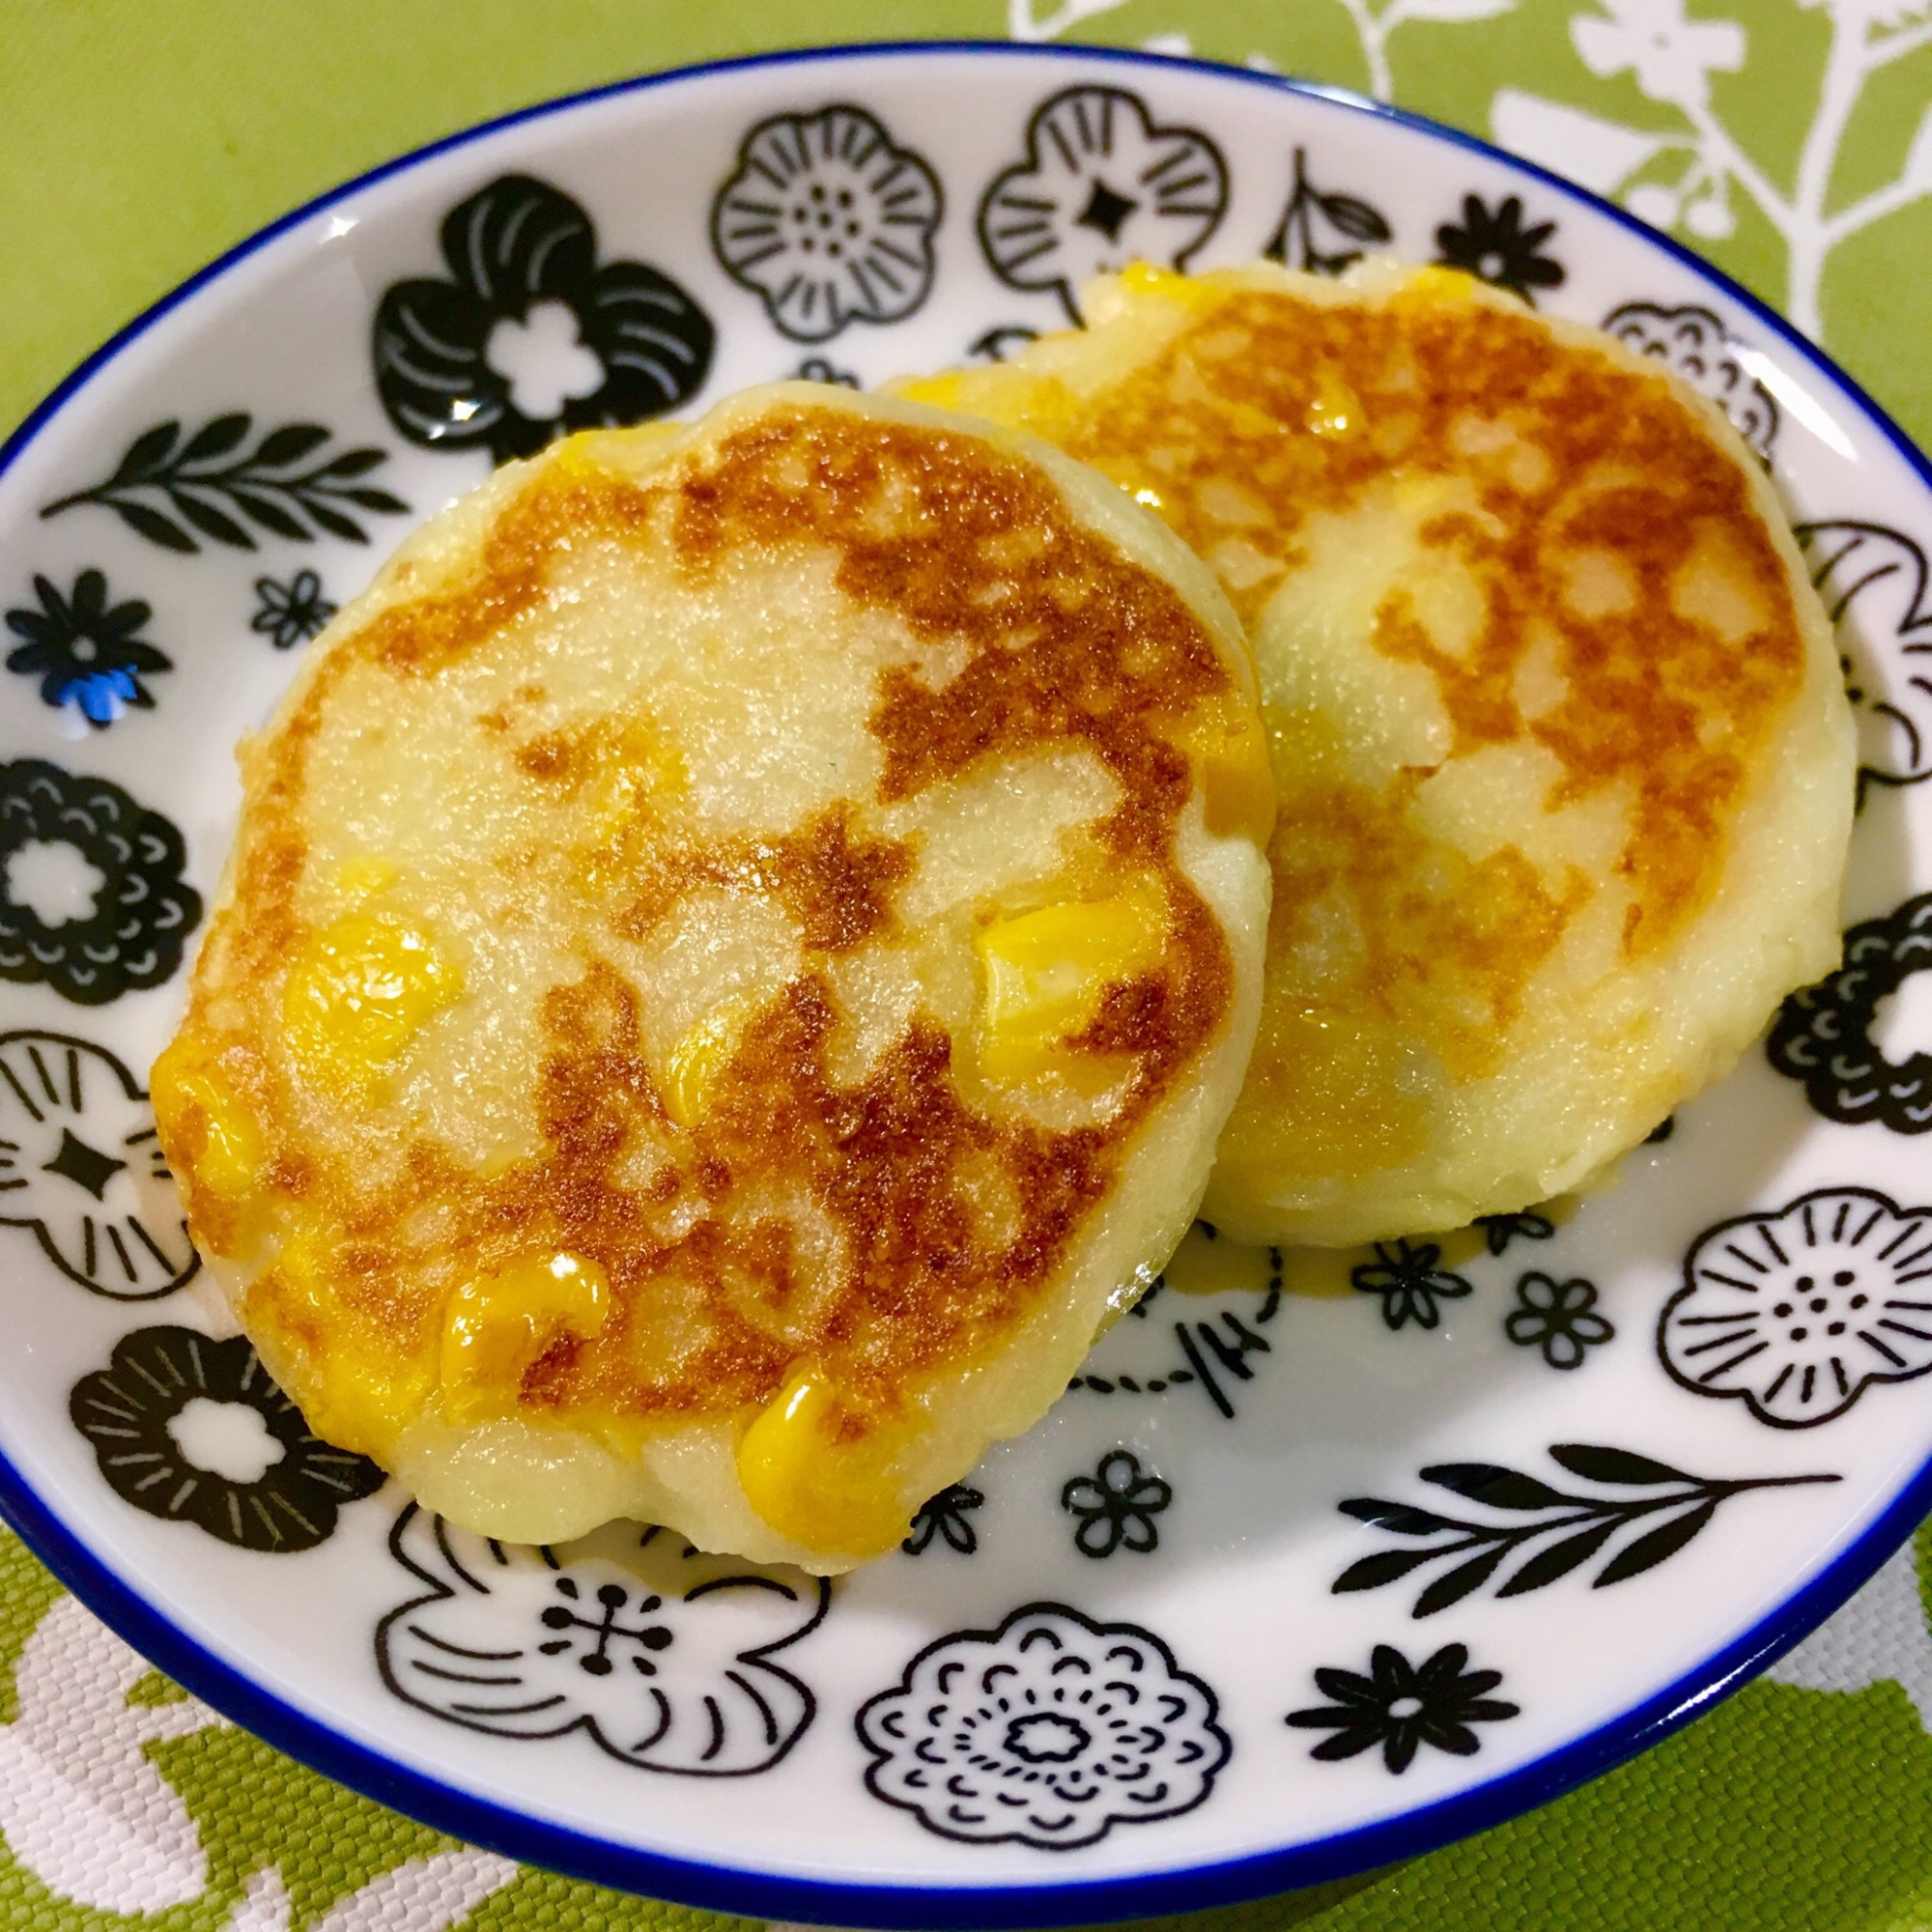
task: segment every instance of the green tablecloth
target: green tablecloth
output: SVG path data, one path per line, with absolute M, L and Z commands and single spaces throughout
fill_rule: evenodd
M 643 71 L 759 48 L 847 39 L 954 37 L 1090 40 L 1254 62 L 1378 94 L 1550 160 L 1678 233 L 1812 330 L 1923 441 L 1932 442 L 1932 276 L 1913 270 L 1932 248 L 1932 0 L 5 0 L 0 27 L 0 422 L 14 422 L 87 350 L 200 264 L 290 206 L 395 153 L 520 104 Z M 1377 1878 L 1186 1921 L 1218 1928 L 1308 1925 L 1325 1932 L 1932 1932 L 1932 1535 L 1924 1533 L 1859 1600 L 1783 1665 L 1667 1745 L 1544 1811 Z M 454 1845 L 307 1773 L 176 1692 L 107 1635 L 12 1541 L 0 1536 L 0 1924 L 42 1931 L 425 1932 L 664 1925 L 697 1932 L 728 1921 L 600 1891 Z M 62 1766 L 80 1729 L 157 1767 L 168 1798 L 153 1815 L 95 1809 Z

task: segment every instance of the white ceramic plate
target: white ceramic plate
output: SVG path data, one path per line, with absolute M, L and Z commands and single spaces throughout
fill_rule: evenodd
M 13 647 L 0 692 L 0 1499 L 23 1534 L 97 1611 L 209 1702 L 324 1770 L 466 1837 L 611 1884 L 752 1914 L 877 1923 L 1042 1925 L 1200 1907 L 1374 1866 L 1511 1815 L 1634 1750 L 1763 1664 L 1851 1594 L 1932 1499 L 1932 1189 L 1916 1136 L 1932 1124 L 1932 974 L 1930 772 L 1932 493 L 1922 462 L 1852 385 L 1742 292 L 1602 203 L 1444 130 L 1249 73 L 1076 50 L 930 47 L 777 58 L 650 80 L 525 115 L 403 160 L 288 218 L 183 288 L 77 372 L 0 456 L 0 600 Z M 1064 322 L 1087 274 L 1132 256 L 1207 266 L 1276 251 L 1329 268 L 1369 243 L 1512 281 L 1549 310 L 1626 331 L 1715 394 L 1772 467 L 1840 622 L 1867 768 L 1847 906 L 1852 964 L 1568 1222 L 1498 1221 L 1472 1260 L 1399 1243 L 1328 1300 L 1284 1293 L 1271 1259 L 1189 1238 L 1222 1293 L 1159 1293 L 1109 1336 L 1054 1413 L 925 1513 L 904 1549 L 830 1587 L 749 1575 L 631 1525 L 553 1553 L 494 1548 L 424 1519 L 360 1461 L 325 1449 L 202 1303 L 143 1093 L 232 830 L 237 736 L 266 718 L 307 639 L 411 526 L 556 428 L 701 407 L 741 384 L 795 373 L 858 382 L 983 355 Z

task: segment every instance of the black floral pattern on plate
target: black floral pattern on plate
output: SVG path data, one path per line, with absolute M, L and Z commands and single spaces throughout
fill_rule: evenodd
M 773 1660 L 817 1628 L 831 1606 L 830 1583 L 790 1572 L 754 1570 L 737 1559 L 706 1556 L 673 1533 L 616 1521 L 561 1549 L 509 1546 L 459 1528 L 411 1503 L 399 1516 L 389 1538 L 390 1554 L 426 1588 L 383 1617 L 373 1638 L 379 1673 L 393 1695 L 445 1721 L 501 1738 L 541 1741 L 581 1733 L 609 1756 L 636 1769 L 687 1776 L 737 1778 L 768 1771 L 784 1757 L 813 1720 L 817 1700 L 808 1682 Z
M 1800 524 L 1793 529 L 1838 634 L 1841 668 L 1860 734 L 1859 802 L 1861 808 L 1870 785 L 1904 786 L 1932 777 L 1932 678 L 1917 660 L 1932 656 L 1932 604 L 1928 604 L 1928 562 L 1923 547 L 1906 533 L 1873 522 L 1841 519 Z
M 627 261 L 598 262 L 595 229 L 585 210 L 554 187 L 526 175 L 501 176 L 452 210 L 441 225 L 440 245 L 451 278 L 400 281 L 384 294 L 374 323 L 373 351 L 378 389 L 392 422 L 409 440 L 438 450 L 486 449 L 497 463 L 532 454 L 560 433 L 646 421 L 682 405 L 700 390 L 711 366 L 716 335 L 710 319 L 684 289 L 654 268 Z
M 162 548 L 196 554 L 202 538 L 243 551 L 258 548 L 255 531 L 305 542 L 323 533 L 360 544 L 369 538 L 355 512 L 406 515 L 409 505 L 368 478 L 387 459 L 385 450 L 368 445 L 321 455 L 332 433 L 320 424 L 295 421 L 265 432 L 255 449 L 242 451 L 254 424 L 250 412 L 233 412 L 213 417 L 183 440 L 181 421 L 167 420 L 137 436 L 108 478 L 43 507 L 44 519 L 89 503 L 109 509 L 132 531 Z
M 1917 973 L 1932 967 L 1932 893 L 1907 899 L 1889 916 L 1861 923 L 1846 931 L 1841 966 L 1826 979 L 1786 998 L 1767 1037 L 1766 1053 L 1775 1069 L 1804 1084 L 1810 1106 L 1824 1118 L 1855 1125 L 1875 1121 L 1898 1134 L 1915 1135 L 1932 1131 L 1932 1053 L 1917 1052 L 1901 1064 L 1890 1061 L 1871 1038 L 1883 1003 Z
M 1612 1340 L 1616 1329 L 1606 1318 L 1595 1312 L 1599 1290 L 1588 1279 L 1575 1278 L 1558 1283 L 1552 1276 L 1535 1270 L 1522 1276 L 1516 1285 L 1517 1307 L 1508 1314 L 1503 1324 L 1508 1338 L 1516 1346 L 1539 1348 L 1549 1367 L 1569 1372 L 1581 1366 L 1587 1350 Z
M 995 326 L 984 330 L 968 345 L 967 354 L 974 358 L 990 363 L 1004 362 L 1024 349 L 1027 344 L 1038 339 L 1039 331 L 1030 326 L 1009 324 Z
M 1439 1322 L 1438 1301 L 1469 1295 L 1472 1285 L 1463 1277 L 1439 1266 L 1442 1251 L 1439 1243 L 1404 1239 L 1375 1244 L 1376 1261 L 1356 1265 L 1350 1274 L 1356 1291 L 1380 1296 L 1382 1321 L 1393 1331 L 1412 1321 L 1420 1327 L 1434 1329 Z
M 1094 1474 L 1069 1478 L 1061 1491 L 1062 1509 L 1076 1519 L 1075 1547 L 1085 1556 L 1101 1560 L 1123 1548 L 1134 1553 L 1151 1553 L 1158 1547 L 1159 1531 L 1154 1519 L 1171 1506 L 1173 1487 L 1157 1474 L 1144 1470 L 1138 1457 L 1126 1449 L 1116 1449 L 1103 1455 Z
M 1141 97 L 1115 87 L 1081 85 L 1043 101 L 1028 123 L 1025 158 L 995 178 L 979 210 L 978 231 L 987 261 L 1003 281 L 1019 290 L 1055 292 L 1072 320 L 1079 323 L 1078 294 L 1088 279 L 1138 260 L 1181 269 L 1220 224 L 1228 202 L 1228 170 L 1216 144 L 1199 129 L 1159 125 Z
M 1509 1719 L 1520 1715 L 1520 1706 L 1489 1695 L 1503 1683 L 1503 1672 L 1492 1669 L 1468 1671 L 1469 1653 L 1465 1644 L 1446 1645 L 1416 1666 L 1391 1645 L 1375 1645 L 1368 1676 L 1329 1666 L 1315 1670 L 1316 1687 L 1334 1702 L 1327 1706 L 1295 1711 L 1284 1720 L 1293 1727 L 1328 1730 L 1333 1734 L 1315 1747 L 1311 1757 L 1325 1762 L 1345 1760 L 1379 1747 L 1388 1772 L 1403 1775 L 1424 1745 L 1461 1757 L 1477 1753 L 1482 1741 L 1470 1726 Z
M 1291 197 L 1275 232 L 1264 251 L 1265 257 L 1305 271 L 1340 275 L 1361 258 L 1368 247 L 1387 246 L 1394 238 L 1386 218 L 1371 203 L 1340 191 L 1319 189 L 1308 176 L 1305 148 L 1297 147 L 1293 154 L 1293 178 Z
M 71 706 L 95 728 L 105 728 L 128 708 L 153 709 L 155 700 L 141 677 L 172 669 L 172 660 L 137 634 L 153 617 L 152 606 L 139 598 L 110 605 L 107 579 L 99 569 L 82 569 L 65 596 L 44 575 L 33 579 L 39 609 L 17 608 L 6 611 L 6 625 L 22 640 L 7 657 L 7 668 L 17 673 L 39 676 L 42 701 L 56 709 Z
M 794 380 L 812 382 L 857 390 L 862 386 L 859 377 L 851 371 L 838 366 L 824 356 L 808 356 L 802 360 L 792 375 Z
M 251 631 L 270 638 L 277 650 L 287 650 L 321 634 L 338 608 L 325 597 L 319 573 L 303 568 L 284 583 L 267 576 L 254 580 L 258 605 L 250 620 Z
M 1549 1217 L 1533 1209 L 1478 1216 L 1472 1225 L 1483 1229 L 1488 1251 L 1492 1256 L 1502 1256 L 1516 1238 L 1537 1241 L 1552 1238 L 1556 1226 Z
M 1593 1579 L 1593 1588 L 1605 1588 L 1646 1572 L 1676 1554 L 1707 1527 L 1723 1502 L 1747 1492 L 1838 1482 L 1833 1473 L 1721 1480 L 1699 1478 L 1641 1454 L 1607 1445 L 1562 1443 L 1547 1452 L 1566 1473 L 1618 1492 L 1607 1496 L 1563 1492 L 1531 1475 L 1490 1463 L 1448 1463 L 1422 1468 L 1419 1479 L 1498 1514 L 1489 1519 L 1465 1519 L 1398 1500 L 1376 1497 L 1348 1498 L 1337 1506 L 1345 1515 L 1415 1542 L 1415 1548 L 1379 1550 L 1350 1565 L 1330 1587 L 1336 1595 L 1379 1589 L 1431 1566 L 1446 1564 L 1420 1593 L 1410 1611 L 1418 1619 L 1437 1613 L 1476 1592 L 1515 1556 L 1524 1556 L 1494 1593 L 1500 1599 L 1543 1590 L 1591 1561 L 1626 1530 L 1645 1525 L 1617 1547 Z
M 1198 1390 L 1223 1420 L 1236 1419 L 1237 1394 L 1256 1377 L 1257 1364 L 1249 1358 L 1271 1355 L 1273 1347 L 1263 1330 L 1274 1322 L 1282 1306 L 1281 1251 L 1267 1250 L 1268 1277 L 1258 1303 L 1245 1313 L 1225 1307 L 1207 1317 L 1174 1318 L 1174 1310 L 1187 1299 L 1168 1289 L 1164 1276 L 1157 1279 L 1128 1312 L 1128 1320 L 1172 1340 L 1172 1354 L 1164 1344 L 1151 1373 L 1101 1372 L 1090 1367 L 1071 1379 L 1068 1388 L 1098 1396 L 1163 1397 L 1176 1390 Z M 1138 1339 L 1139 1331 L 1122 1321 L 1110 1333 L 1124 1340 Z
M 1541 250 L 1558 227 L 1553 219 L 1523 227 L 1523 206 L 1520 196 L 1509 195 L 1492 211 L 1483 199 L 1471 193 L 1463 197 L 1463 222 L 1440 224 L 1435 232 L 1439 262 L 1509 290 L 1534 305 L 1535 290 L 1558 287 L 1567 277 L 1563 265 Z
M 93 1448 L 102 1476 L 119 1496 L 149 1515 L 193 1524 L 223 1542 L 261 1552 L 285 1553 L 313 1548 L 333 1534 L 340 1507 L 380 1490 L 385 1477 L 370 1460 L 325 1443 L 311 1432 L 297 1406 L 271 1380 L 245 1336 L 218 1341 L 185 1327 L 164 1325 L 136 1329 L 116 1343 L 107 1368 L 83 1377 L 71 1392 L 70 1417 Z M 213 1439 L 224 1433 L 234 1438 L 224 1446 Z
M 855 1718 L 859 1739 L 872 1756 L 866 1786 L 881 1801 L 913 1812 L 926 1829 L 950 1839 L 977 1843 L 1019 1842 L 1056 1852 L 1096 1843 L 1117 1825 L 1144 1825 L 1190 1811 L 1206 1802 L 1233 1746 L 1216 1721 L 1218 1701 L 1208 1684 L 1181 1668 L 1161 1639 L 1135 1625 L 1099 1625 L 1065 1605 L 1034 1604 L 1011 1612 L 995 1631 L 960 1631 L 927 1645 L 906 1666 L 899 1684 L 867 1700 Z
M 131 990 L 162 984 L 178 969 L 185 940 L 202 917 L 201 896 L 182 880 L 185 850 L 178 829 L 108 781 L 67 772 L 43 760 L 24 759 L 0 765 L 0 978 L 22 982 L 44 981 L 65 998 L 80 1006 L 100 1006 Z M 20 896 L 19 866 L 30 848 L 66 847 L 99 877 L 91 908 L 73 917 L 49 921 Z
M 91 1042 L 52 1033 L 26 1030 L 0 1036 L 0 1225 L 31 1229 L 45 1255 L 68 1279 L 110 1300 L 152 1300 L 171 1294 L 195 1274 L 199 1265 L 157 1138 L 149 1098 L 118 1058 Z
M 1911 1380 L 1932 1370 L 1932 1208 L 1901 1208 L 1887 1196 L 1865 1187 L 1839 1187 L 1808 1192 L 1781 1209 L 1746 1214 L 1714 1226 L 1694 1241 L 1685 1262 L 1685 1283 L 1664 1306 L 1657 1330 L 1657 1350 L 1671 1378 L 1695 1394 L 1743 1401 L 1757 1421 L 1786 1430 L 1818 1426 L 1845 1412 L 1871 1384 Z
M 908 1535 L 899 1546 L 905 1554 L 919 1556 L 939 1540 L 957 1553 L 970 1556 L 976 1553 L 979 1546 L 977 1527 L 968 1520 L 969 1513 L 981 1507 L 986 1499 L 980 1490 L 954 1483 L 931 1497 L 915 1513 Z
M 1768 463 L 1780 425 L 1776 404 L 1759 382 L 1747 371 L 1738 354 L 1739 346 L 1715 312 L 1696 303 L 1668 307 L 1646 301 L 1622 303 L 1604 320 L 1603 328 L 1641 354 L 1659 359 L 1721 409 L 1747 444 Z
M 714 248 L 728 275 L 759 296 L 775 327 L 796 341 L 829 340 L 854 321 L 882 325 L 906 319 L 924 302 L 936 272 L 933 240 L 944 211 L 939 180 L 920 155 L 896 145 L 887 128 L 862 106 L 836 104 L 810 115 L 791 113 L 771 117 L 753 128 L 740 146 L 737 168 L 713 202 L 711 230 Z

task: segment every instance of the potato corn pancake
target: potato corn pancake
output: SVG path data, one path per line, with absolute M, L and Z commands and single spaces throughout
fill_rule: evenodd
M 1465 1224 L 1578 1188 L 1732 1064 L 1787 992 L 1828 971 L 1838 951 L 1837 901 L 1853 809 L 1855 747 L 1832 635 L 1766 477 L 1717 410 L 1657 363 L 1451 271 L 1369 264 L 1339 283 L 1268 266 L 1188 277 L 1137 268 L 1095 285 L 1082 300 L 1091 327 L 1031 344 L 1014 363 L 899 384 L 903 392 L 1032 431 L 1103 471 L 1165 519 L 1214 569 L 1242 617 L 1257 655 L 1278 799 L 1264 1017 L 1252 1070 L 1222 1140 L 1205 1211 L 1237 1236 L 1336 1245 Z
M 1192 1215 L 1259 1017 L 1272 802 L 1251 670 L 1237 623 L 1211 577 L 1157 521 L 1056 451 L 911 405 L 784 384 L 728 401 L 695 428 L 586 433 L 502 472 L 421 529 L 321 640 L 267 730 L 242 749 L 242 821 L 179 1034 L 154 1070 L 157 1117 L 199 1246 L 267 1364 L 325 1437 L 377 1458 L 435 1511 L 507 1540 L 558 1541 L 620 1515 L 672 1526 L 705 1548 L 836 1572 L 898 1541 L 918 1504 L 1051 1405 L 1110 1310 L 1155 1272 Z

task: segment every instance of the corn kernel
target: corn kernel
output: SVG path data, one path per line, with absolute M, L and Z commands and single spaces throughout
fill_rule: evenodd
M 1203 790 L 1207 830 L 1217 838 L 1242 835 L 1264 846 L 1272 833 L 1276 814 L 1276 797 L 1265 734 L 1259 717 L 1245 706 L 1230 707 L 1205 716 L 1191 725 L 1180 742 L 1196 764 Z
M 214 1062 L 184 1032 L 158 1056 L 151 1075 L 151 1095 L 164 1145 L 181 1157 L 190 1196 L 204 1190 L 229 1205 L 243 1200 L 256 1184 L 264 1152 L 261 1131 Z
M 1394 296 L 1393 302 L 1408 305 L 1420 305 L 1433 302 L 1462 303 L 1473 298 L 1479 286 L 1478 279 L 1465 270 L 1440 264 L 1426 266 L 1413 272 Z
M 290 1048 L 304 1077 L 330 1091 L 360 1091 L 379 1079 L 434 1013 L 461 996 L 461 972 L 440 952 L 424 927 L 392 916 L 356 913 L 346 916 L 309 940 L 292 969 L 284 989 L 283 1019 Z
M 345 897 L 359 899 L 379 894 L 395 884 L 399 875 L 397 867 L 389 861 L 378 855 L 362 854 L 344 859 L 333 867 L 330 878 L 332 888 Z
M 525 1373 L 563 1333 L 588 1340 L 603 1331 L 611 1311 L 607 1276 L 597 1263 L 561 1251 L 546 1261 L 523 1262 L 494 1276 L 465 1284 L 451 1299 L 446 1313 L 440 1353 L 440 1374 L 444 1412 L 452 1422 L 464 1424 L 512 1410 Z
M 1120 281 L 1127 292 L 1136 296 L 1156 296 L 1196 308 L 1209 308 L 1226 298 L 1228 291 L 1214 283 L 1142 260 L 1128 263 L 1120 272 Z
M 717 1075 L 731 1063 L 748 1022 L 761 1003 L 754 996 L 742 995 L 722 1003 L 692 1027 L 670 1051 L 666 1065 L 663 1095 L 667 1111 L 677 1125 L 692 1127 L 702 1114 L 705 1094 Z
M 373 1321 L 339 1293 L 328 1264 L 327 1238 L 313 1224 L 295 1223 L 270 1266 L 257 1276 L 247 1292 L 242 1317 L 274 1357 L 272 1372 L 298 1402 L 313 1432 L 331 1444 L 387 1463 L 401 1430 L 418 1413 L 428 1390 L 430 1369 L 422 1351 L 402 1342 L 384 1321 Z
M 904 1537 L 917 1500 L 907 1498 L 894 1471 L 894 1442 L 877 1431 L 847 1440 L 839 1435 L 843 1413 L 829 1379 L 820 1372 L 807 1367 L 796 1372 L 780 1394 L 753 1419 L 740 1441 L 736 1461 L 741 1485 L 755 1513 L 778 1532 L 814 1551 L 859 1556 L 879 1555 Z
M 1363 408 L 1350 386 L 1331 371 L 1323 369 L 1318 384 L 1317 392 L 1304 414 L 1304 426 L 1315 436 L 1332 439 L 1342 439 L 1358 433 L 1364 426 Z
M 1143 878 L 1109 899 L 1055 905 L 994 922 L 980 932 L 977 943 L 983 976 L 984 997 L 980 1037 L 980 1065 L 994 1080 L 1025 1079 L 1054 1066 L 1068 1038 L 1084 1031 L 1097 1016 L 1106 988 L 1151 969 L 1161 958 L 1166 929 L 1166 905 L 1158 885 Z

